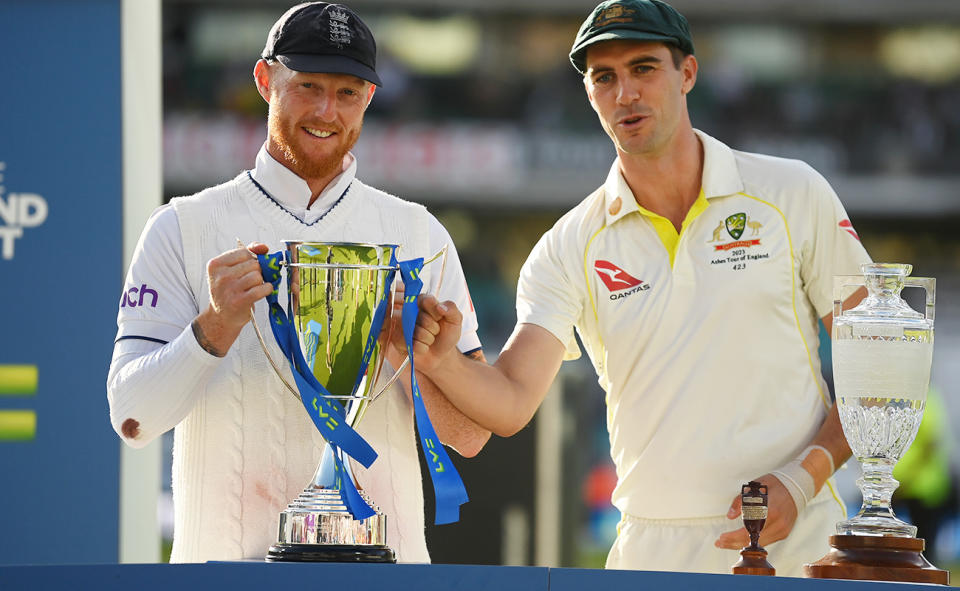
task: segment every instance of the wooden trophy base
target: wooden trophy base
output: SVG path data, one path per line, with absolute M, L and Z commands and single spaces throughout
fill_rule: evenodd
M 822 578 L 868 580 L 925 583 L 949 585 L 949 572 L 935 567 L 922 556 L 926 543 L 920 538 L 843 535 L 832 535 L 830 539 L 831 550 L 816 563 L 803 565 L 804 576 L 810 578 Z
M 732 568 L 732 574 L 775 576 L 775 569 L 766 559 L 767 553 L 763 548 L 751 549 L 748 547 L 740 551 L 741 558 Z

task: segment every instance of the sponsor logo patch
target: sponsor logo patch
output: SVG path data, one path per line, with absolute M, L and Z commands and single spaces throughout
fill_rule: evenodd
M 120 307 L 140 307 L 147 305 L 153 308 L 157 308 L 158 298 L 158 294 L 156 290 L 149 288 L 145 283 L 140 286 L 134 286 L 129 288 L 124 291 L 121 297 Z
M 595 271 L 609 291 L 611 292 L 610 299 L 613 300 L 619 299 L 640 291 L 645 291 L 650 289 L 650 285 L 634 277 L 608 260 L 597 260 L 594 265 Z

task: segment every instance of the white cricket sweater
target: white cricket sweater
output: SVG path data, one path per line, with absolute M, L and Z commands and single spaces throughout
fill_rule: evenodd
M 319 462 L 323 441 L 300 402 L 287 392 L 265 358 L 251 326 L 246 326 L 186 418 L 176 427 L 174 442 L 173 488 L 175 512 L 175 537 L 171 562 L 188 562 L 261 558 L 277 537 L 279 512 L 307 486 Z M 172 202 L 180 227 L 187 278 L 199 310 L 205 308 L 210 297 L 205 268 L 208 260 L 236 246 L 236 237 L 266 243 L 272 251 L 283 249 L 284 239 L 389 243 L 404 245 L 397 258 L 427 257 L 428 215 L 422 206 L 407 202 L 354 180 L 342 199 L 323 218 L 308 226 L 264 195 L 244 173 L 224 184 Z M 354 462 L 354 471 L 360 484 L 387 516 L 387 541 L 402 562 L 429 562 L 424 533 L 424 507 L 410 401 L 396 384 L 368 408 L 358 429 L 380 456 L 368 471 Z M 283 360 L 269 327 L 265 301 L 255 306 L 255 316 L 275 360 Z M 286 302 L 286 288 L 281 282 L 280 302 Z M 380 382 L 393 372 L 386 364 Z

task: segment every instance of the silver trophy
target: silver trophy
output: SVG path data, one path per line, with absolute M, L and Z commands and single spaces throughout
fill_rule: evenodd
M 862 476 L 857 482 L 863 496 L 862 507 L 855 517 L 837 524 L 837 532 L 842 536 L 881 536 L 911 538 L 916 536 L 917 528 L 898 519 L 891 510 L 891 496 L 899 483 L 891 476 L 895 465 L 916 436 L 922 417 L 930 379 L 934 334 L 935 279 L 908 277 L 913 267 L 907 264 L 866 264 L 861 266 L 863 277 L 836 277 L 834 287 L 835 303 L 832 354 L 837 403 L 844 433 L 853 453 L 862 466 Z M 903 287 L 920 287 L 926 290 L 926 314 L 915 311 L 899 296 Z M 865 285 L 869 294 L 857 307 L 842 312 L 842 290 L 847 287 Z
M 392 272 L 397 270 L 393 256 L 397 247 L 393 245 L 285 241 L 289 316 L 304 360 L 315 378 L 331 395 L 324 397 L 340 406 L 348 426 L 357 427 L 369 403 L 389 387 L 407 364 L 406 358 L 390 381 L 375 391 L 390 333 L 394 292 L 388 284 Z M 312 481 L 280 515 L 278 541 L 269 549 L 266 560 L 273 561 L 395 562 L 395 556 L 386 539 L 386 517 L 357 484 L 345 454 L 340 473 L 331 446 L 327 444 Z M 355 519 L 341 499 L 341 482 L 348 477 L 374 514 L 362 520 Z M 253 324 L 272 366 L 289 390 L 299 398 L 298 389 L 287 382 L 267 350 L 260 332 Z M 378 335 L 373 321 L 375 310 L 385 304 L 384 332 Z M 445 254 L 444 249 L 429 261 Z

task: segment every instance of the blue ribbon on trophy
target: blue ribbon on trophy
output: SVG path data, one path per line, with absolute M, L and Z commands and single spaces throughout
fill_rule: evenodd
M 343 412 L 328 399 L 330 393 L 316 379 L 304 358 L 292 325 L 278 300 L 281 262 L 284 258 L 284 251 L 265 255 L 257 255 L 264 281 L 272 284 L 274 289 L 266 298 L 270 309 L 270 325 L 276 341 L 289 364 L 300 394 L 300 400 L 314 424 L 333 449 L 337 479 L 342 500 L 353 517 L 359 520 L 372 516 L 374 512 L 360 496 L 351 478 L 343 478 L 344 471 L 341 449 L 365 467 L 369 468 L 377 456 L 372 447 L 353 429 L 347 424 Z
M 469 500 L 463 482 L 436 434 L 423 401 L 417 381 L 414 365 L 413 346 L 413 334 L 419 309 L 418 298 L 423 286 L 420 274 L 423 264 L 423 257 L 411 260 L 398 262 L 405 289 L 402 313 L 402 326 L 410 363 L 411 384 L 417 429 L 421 442 L 421 447 L 430 473 L 435 495 L 435 524 L 453 523 L 459 520 L 459 507 Z
M 319 431 L 332 448 L 335 461 L 336 479 L 344 504 L 355 519 L 362 520 L 375 514 L 359 494 L 351 478 L 343 476 L 344 452 L 368 469 L 378 455 L 370 445 L 347 423 L 343 411 L 328 399 L 332 395 L 315 377 L 301 350 L 294 327 L 278 301 L 281 264 L 288 262 L 285 251 L 257 256 L 264 281 L 271 283 L 275 289 L 266 298 L 269 304 L 271 330 L 292 371 L 303 405 Z M 405 289 L 402 311 L 402 324 L 409 357 L 415 419 L 423 453 L 430 472 L 436 499 L 436 525 L 459 521 L 459 506 L 469 500 L 462 481 L 434 430 L 422 398 L 415 374 L 412 344 L 413 330 L 419 310 L 417 301 L 423 284 L 419 276 L 424 263 L 422 258 L 398 262 L 392 255 L 390 265 L 395 269 L 387 274 L 384 290 L 389 294 L 397 267 L 403 276 Z M 382 328 L 390 298 L 381 298 L 373 316 L 369 335 L 365 344 L 357 384 L 363 379 Z M 310 332 L 318 332 L 323 328 L 313 321 L 306 329 L 305 347 L 311 346 Z

